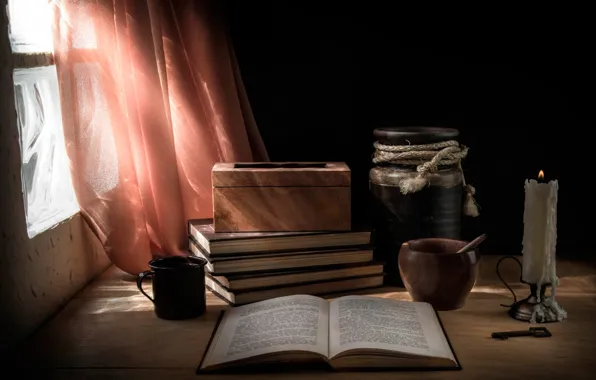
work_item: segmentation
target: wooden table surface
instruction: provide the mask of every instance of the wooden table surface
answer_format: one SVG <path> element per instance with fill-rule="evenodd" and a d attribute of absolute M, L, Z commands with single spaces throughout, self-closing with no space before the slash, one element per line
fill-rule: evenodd
<path fill-rule="evenodd" d="M 195 375 L 195 371 L 203 354 L 219 313 L 226 307 L 222 301 L 208 293 L 208 312 L 197 319 L 184 321 L 167 321 L 158 319 L 153 312 L 152 303 L 137 291 L 134 277 L 112 267 L 77 296 L 51 321 L 29 340 L 23 349 L 20 360 L 12 361 L 21 366 L 21 372 L 36 369 L 43 372 L 43 378 L 78 379 L 185 379 L 238 378 L 231 375 Z M 501 341 L 490 338 L 491 332 L 527 329 L 529 324 L 511 319 L 500 305 L 512 303 L 511 295 L 495 276 L 494 267 L 498 256 L 484 256 L 481 263 L 481 274 L 464 308 L 439 314 L 455 351 L 463 367 L 462 371 L 419 372 L 343 373 L 283 374 L 282 379 L 323 378 L 347 380 L 373 378 L 377 380 L 414 378 L 437 379 L 591 379 L 596 371 L 596 267 L 587 263 L 559 261 L 556 268 L 561 282 L 556 298 L 568 313 L 568 320 L 547 325 L 553 334 L 550 338 L 519 337 Z M 520 298 L 527 296 L 528 288 L 516 282 L 519 278 L 518 265 L 510 259 L 502 264 L 505 278 L 514 282 L 513 286 Z M 407 292 L 399 288 L 382 288 L 367 293 L 387 298 L 409 299 Z M 246 378 L 265 379 L 275 375 L 247 375 Z"/>

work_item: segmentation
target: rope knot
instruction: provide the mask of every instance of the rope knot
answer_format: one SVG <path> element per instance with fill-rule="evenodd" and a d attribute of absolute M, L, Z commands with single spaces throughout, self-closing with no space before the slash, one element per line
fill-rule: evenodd
<path fill-rule="evenodd" d="M 378 142 L 374 143 L 375 151 L 373 158 L 373 163 L 391 163 L 399 165 L 405 165 L 416 166 L 417 175 L 400 181 L 399 186 L 402 194 L 414 193 L 429 185 L 428 175 L 439 170 L 440 166 L 457 165 L 461 171 L 461 160 L 467 156 L 468 151 L 468 147 L 459 144 L 458 141 L 450 140 L 437 143 L 418 145 L 385 145 Z M 475 190 L 471 185 L 466 185 L 462 170 L 462 179 L 466 195 L 466 199 L 464 203 L 464 214 L 472 216 L 478 216 L 478 207 L 473 197 Z"/>

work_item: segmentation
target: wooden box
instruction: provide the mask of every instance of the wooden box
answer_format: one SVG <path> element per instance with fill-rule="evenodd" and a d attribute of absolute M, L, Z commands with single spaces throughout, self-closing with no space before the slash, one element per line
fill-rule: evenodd
<path fill-rule="evenodd" d="M 212 170 L 214 221 L 215 232 L 237 232 L 346 231 L 351 229 L 351 171 L 345 163 L 275 163 L 216 163 Z"/>

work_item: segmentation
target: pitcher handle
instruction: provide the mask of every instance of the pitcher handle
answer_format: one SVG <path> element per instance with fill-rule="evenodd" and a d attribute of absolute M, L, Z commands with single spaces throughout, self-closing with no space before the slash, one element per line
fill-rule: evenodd
<path fill-rule="evenodd" d="M 498 260 L 498 261 L 496 265 L 496 273 L 498 277 L 501 281 L 511 293 L 513 295 L 514 301 L 511 305 L 507 305 L 501 304 L 500 306 L 506 307 L 510 307 L 517 302 L 517 298 L 516 295 L 513 290 L 506 282 L 502 277 L 499 270 L 499 267 L 502 261 L 506 259 L 512 259 L 516 261 L 519 265 L 521 274 L 520 275 L 520 282 L 524 282 L 522 281 L 523 273 L 523 268 L 522 264 L 517 257 L 513 256 L 505 256 Z"/>

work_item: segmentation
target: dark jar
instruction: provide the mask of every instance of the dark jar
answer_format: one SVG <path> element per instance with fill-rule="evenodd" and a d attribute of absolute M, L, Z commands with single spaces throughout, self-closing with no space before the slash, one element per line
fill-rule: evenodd
<path fill-rule="evenodd" d="M 403 286 L 398 267 L 398 254 L 403 243 L 410 240 L 433 237 L 440 238 L 460 239 L 463 190 L 462 172 L 458 164 L 439 166 L 438 170 L 425 176 L 428 184 L 418 191 L 406 194 L 402 193 L 399 186 L 400 181 L 417 175 L 417 164 L 407 165 L 382 162 L 377 164 L 370 170 L 369 177 L 370 192 L 372 197 L 372 219 L 374 254 L 375 259 L 385 262 L 385 285 Z M 459 133 L 458 129 L 431 127 L 401 127 L 397 128 L 379 128 L 374 130 L 373 134 L 377 142 L 384 145 L 397 146 L 431 144 L 458 139 Z"/>

